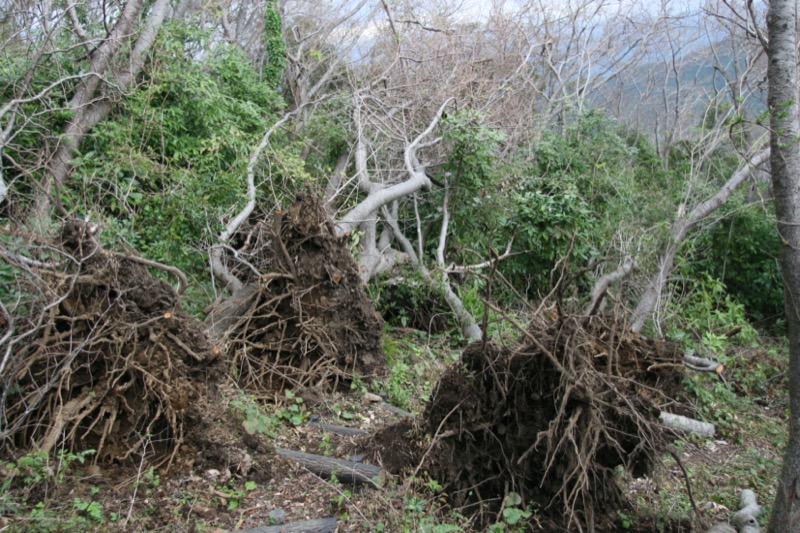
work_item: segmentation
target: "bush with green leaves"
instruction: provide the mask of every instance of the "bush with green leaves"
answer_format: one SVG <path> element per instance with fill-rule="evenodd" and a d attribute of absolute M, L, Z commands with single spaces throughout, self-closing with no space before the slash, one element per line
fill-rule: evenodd
<path fill-rule="evenodd" d="M 181 268 L 192 279 L 193 309 L 202 309 L 206 304 L 198 280 L 208 280 L 206 249 L 215 239 L 227 217 L 245 204 L 247 166 L 252 151 L 286 105 L 278 92 L 263 79 L 238 47 L 212 40 L 206 31 L 173 21 L 163 26 L 136 89 L 115 105 L 108 118 L 93 129 L 72 159 L 74 172 L 62 194 L 62 202 L 69 211 L 102 223 L 110 241 L 122 238 L 148 258 Z M 280 201 L 310 181 L 302 156 L 303 139 L 290 139 L 278 130 L 254 171 L 260 203 L 270 210 L 276 198 Z"/>
<path fill-rule="evenodd" d="M 760 202 L 748 204 L 743 193 L 729 202 L 719 220 L 699 236 L 694 245 L 693 261 L 689 266 L 689 275 L 698 278 L 711 275 L 725 284 L 727 292 L 743 304 L 747 314 L 755 320 L 770 322 L 783 314 L 784 307 L 783 292 L 779 266 L 780 242 L 775 224 L 772 206 L 765 208 Z"/>

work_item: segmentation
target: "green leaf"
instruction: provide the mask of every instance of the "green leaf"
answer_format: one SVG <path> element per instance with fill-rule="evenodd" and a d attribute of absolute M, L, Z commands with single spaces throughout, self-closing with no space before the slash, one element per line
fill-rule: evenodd
<path fill-rule="evenodd" d="M 243 426 L 247 433 L 251 435 L 255 434 L 258 430 L 259 424 L 257 420 L 252 418 L 249 418 L 243 421 Z"/>

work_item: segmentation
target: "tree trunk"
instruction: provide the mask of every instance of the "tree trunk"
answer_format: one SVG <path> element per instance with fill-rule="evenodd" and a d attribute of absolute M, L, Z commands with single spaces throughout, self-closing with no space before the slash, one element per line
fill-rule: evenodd
<path fill-rule="evenodd" d="M 790 404 L 789 439 L 768 531 L 774 533 L 797 531 L 800 526 L 800 318 L 797 305 L 800 300 L 800 157 L 797 92 L 797 75 L 796 0 L 770 0 L 767 21 L 769 38 L 768 63 L 771 163 L 778 232 L 782 243 L 781 265 L 785 294 L 785 308 L 789 339 L 789 398 Z"/>
<path fill-rule="evenodd" d="M 636 332 L 640 331 L 648 320 L 659 301 L 674 266 L 675 258 L 681 244 L 695 226 L 722 206 L 732 194 L 750 175 L 753 170 L 763 164 L 770 156 L 770 151 L 765 149 L 757 153 L 749 160 L 712 196 L 694 207 L 687 217 L 676 220 L 673 224 L 671 230 L 670 241 L 665 252 L 660 259 L 657 271 L 653 274 L 647 287 L 631 316 L 631 329 Z"/>

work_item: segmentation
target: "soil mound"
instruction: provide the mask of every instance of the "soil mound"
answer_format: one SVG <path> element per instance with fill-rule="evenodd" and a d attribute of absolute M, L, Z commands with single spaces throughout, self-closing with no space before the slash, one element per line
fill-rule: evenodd
<path fill-rule="evenodd" d="M 158 265 L 136 256 L 102 251 L 89 224 L 73 220 L 63 225 L 59 242 L 49 246 L 49 261 L 17 261 L 20 256 L 4 252 L 3 259 L 21 269 L 17 280 L 28 280 L 23 288 L 27 304 L 19 309 L 34 318 L 20 324 L 11 342 L 14 346 L 2 372 L 2 441 L 10 447 L 28 450 L 32 447 L 48 453 L 62 449 L 77 451 L 94 449 L 93 461 L 104 464 L 137 465 L 144 456 L 153 466 L 170 466 L 178 455 L 189 457 L 217 454 L 229 464 L 241 464 L 252 448 L 243 429 L 233 419 L 223 432 L 227 435 L 224 452 L 219 452 L 209 441 L 208 427 L 227 419 L 217 389 L 225 374 L 219 350 L 209 342 L 203 324 L 181 311 L 177 292 L 167 283 L 152 276 L 146 267 Z"/>
<path fill-rule="evenodd" d="M 638 476 L 650 470 L 664 441 L 658 421 L 659 405 L 676 391 L 682 370 L 680 349 L 670 342 L 658 342 L 628 333 L 623 324 L 597 317 L 532 322 L 516 347 L 510 348 L 488 343 L 474 343 L 465 349 L 460 362 L 446 371 L 435 388 L 420 425 L 423 436 L 405 438 L 423 443 L 415 454 L 404 448 L 402 458 L 383 458 L 386 468 L 397 473 L 400 465 L 416 467 L 416 462 L 445 488 L 453 505 L 469 512 L 486 513 L 484 520 L 492 520 L 510 491 L 521 495 L 523 506 L 532 503 L 568 529 L 597 523 L 603 514 L 623 508 L 624 496 L 615 478 L 615 469 L 622 467 Z M 365 444 L 373 457 L 387 453 L 386 438 L 379 433 Z M 383 431 L 398 434 L 394 427 Z"/>
<path fill-rule="evenodd" d="M 249 284 L 211 312 L 207 321 L 212 337 L 225 340 L 232 354 L 236 373 L 241 384 L 251 390 L 262 391 L 287 386 L 323 389 L 348 387 L 355 373 L 366 379 L 384 374 L 387 370 L 381 339 L 383 322 L 367 295 L 359 277 L 358 269 L 345 240 L 339 238 L 319 201 L 310 193 L 306 193 L 286 212 L 276 212 L 245 235 L 239 252 L 252 266 Z M 265 274 L 252 276 L 254 270 Z"/>

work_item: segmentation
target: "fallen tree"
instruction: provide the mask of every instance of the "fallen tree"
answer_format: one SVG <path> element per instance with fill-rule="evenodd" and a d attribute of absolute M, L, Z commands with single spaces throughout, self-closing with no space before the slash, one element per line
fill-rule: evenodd
<path fill-rule="evenodd" d="M 386 368 L 381 339 L 382 322 L 360 281 L 358 268 L 344 240 L 339 237 L 320 202 L 310 193 L 302 194 L 288 211 L 276 211 L 238 235 L 245 244 L 238 249 L 239 265 L 229 273 L 244 284 L 232 296 L 221 301 L 211 312 L 206 322 L 212 338 L 229 348 L 239 382 L 252 390 L 268 390 L 288 385 L 298 387 L 348 387 L 355 373 L 366 379 L 385 374 Z"/>
<path fill-rule="evenodd" d="M 149 266 L 175 274 L 175 269 L 135 256 L 101 249 L 94 227 L 84 221 L 65 221 L 55 242 L 41 241 L 26 244 L 21 235 L 7 235 L 0 249 L 0 261 L 13 270 L 19 299 L 11 310 L 3 306 L 9 332 L 2 338 L 0 437 L 4 452 L 35 449 L 45 452 L 94 450 L 92 461 L 103 464 L 171 466 L 176 462 L 193 461 L 196 467 L 206 462 L 232 464 L 240 474 L 268 478 L 269 462 L 257 461 L 267 450 L 248 436 L 240 424 L 226 413 L 218 386 L 226 380 L 226 364 L 219 349 L 207 339 L 203 324 L 181 311 L 177 291 L 148 271 Z"/>
<path fill-rule="evenodd" d="M 591 531 L 600 515 L 620 509 L 626 497 L 615 480 L 615 469 L 622 467 L 637 476 L 647 473 L 658 457 L 666 438 L 659 418 L 662 408 L 678 390 L 683 374 L 682 353 L 675 343 L 651 340 L 629 332 L 624 323 L 597 316 L 593 317 L 562 317 L 552 322 L 537 318 L 524 330 L 516 347 L 505 347 L 489 342 L 476 342 L 465 349 L 460 362 L 446 371 L 435 388 L 418 429 L 407 420 L 381 431 L 363 441 L 364 452 L 396 474 L 408 468 L 424 471 L 442 484 L 454 506 L 491 521 L 510 490 L 519 494 L 524 504 L 536 503 L 547 516 L 571 530 Z"/>

